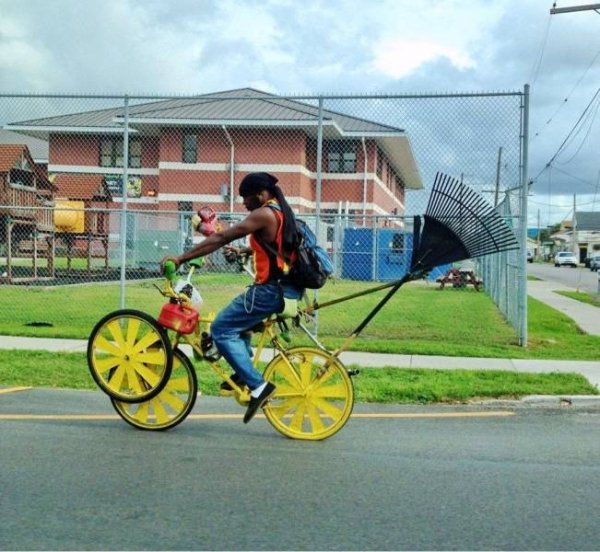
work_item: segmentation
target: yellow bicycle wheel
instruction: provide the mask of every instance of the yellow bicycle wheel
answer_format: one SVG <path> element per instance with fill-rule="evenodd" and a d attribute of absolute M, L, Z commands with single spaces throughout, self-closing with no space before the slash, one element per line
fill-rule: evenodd
<path fill-rule="evenodd" d="M 173 360 L 173 353 L 166 330 L 159 325 L 154 318 L 144 312 L 126 309 L 112 312 L 101 319 L 93 329 L 88 340 L 87 355 L 88 365 L 93 378 L 101 389 L 114 399 L 130 403 L 146 401 L 160 393 L 166 384 L 171 372 Z"/>
<path fill-rule="evenodd" d="M 131 425 L 139 429 L 160 431 L 174 427 L 183 421 L 193 409 L 196 400 L 198 388 L 196 374 L 192 363 L 182 351 L 176 348 L 173 352 L 173 366 L 171 375 L 164 389 L 156 397 L 141 403 L 128 403 L 111 399 L 113 406 L 122 419 Z"/>
<path fill-rule="evenodd" d="M 306 440 L 321 440 L 332 436 L 344 426 L 353 411 L 354 393 L 352 381 L 345 367 L 337 359 L 333 360 L 327 368 L 323 368 L 326 362 L 331 359 L 331 355 L 319 349 L 306 347 L 288 349 L 285 354 L 279 354 L 265 368 L 264 378 L 277 386 L 276 392 L 264 408 L 265 416 L 277 431 L 290 438 Z"/>

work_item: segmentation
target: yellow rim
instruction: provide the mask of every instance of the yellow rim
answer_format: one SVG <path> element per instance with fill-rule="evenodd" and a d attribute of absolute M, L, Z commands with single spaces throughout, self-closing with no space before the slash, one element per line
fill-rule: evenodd
<path fill-rule="evenodd" d="M 146 400 L 159 393 L 166 383 L 171 366 L 171 349 L 166 335 L 152 318 L 145 314 L 132 311 L 122 311 L 106 317 L 93 329 L 88 346 L 88 361 L 92 375 L 102 390 L 115 399 L 130 402 L 140 402 Z"/>
<path fill-rule="evenodd" d="M 265 369 L 265 378 L 275 384 L 277 389 L 275 394 L 263 410 L 268 420 L 280 433 L 294 439 L 321 440 L 330 437 L 344 426 L 352 412 L 354 398 L 352 381 L 343 365 L 337 360 L 333 361 L 323 374 L 322 368 L 331 355 L 323 351 L 313 348 L 295 348 L 287 351 L 285 357 L 278 355 Z"/>
<path fill-rule="evenodd" d="M 188 358 L 180 350 L 174 350 L 174 356 L 172 373 L 164 389 L 155 397 L 147 401 L 139 403 L 129 403 L 113 400 L 113 405 L 118 414 L 128 423 L 140 429 L 151 430 L 162 430 L 171 428 L 183 421 L 192 410 L 197 396 L 197 381 L 193 367 Z"/>

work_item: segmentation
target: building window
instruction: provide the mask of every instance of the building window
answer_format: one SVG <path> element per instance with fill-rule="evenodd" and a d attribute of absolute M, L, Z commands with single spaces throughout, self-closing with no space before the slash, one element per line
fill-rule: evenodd
<path fill-rule="evenodd" d="M 116 137 L 102 137 L 100 145 L 100 167 L 123 167 L 123 141 L 122 137 Z M 129 167 L 136 168 L 141 168 L 141 140 L 136 138 L 129 139 Z"/>
<path fill-rule="evenodd" d="M 334 173 L 351 173 L 356 172 L 356 143 L 349 141 L 341 141 L 337 142 L 331 142 L 328 144 L 327 163 L 327 172 Z"/>
<path fill-rule="evenodd" d="M 182 152 L 182 159 L 184 163 L 197 163 L 198 153 L 198 135 L 195 133 L 183 133 Z"/>
<path fill-rule="evenodd" d="M 18 168 L 12 168 L 10 172 L 9 182 L 13 185 L 15 185 L 33 188 L 35 187 L 35 183 L 34 174 L 30 170 Z"/>

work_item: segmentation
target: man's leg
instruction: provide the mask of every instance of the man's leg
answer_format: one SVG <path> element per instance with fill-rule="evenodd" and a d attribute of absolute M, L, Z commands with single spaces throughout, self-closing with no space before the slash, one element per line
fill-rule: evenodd
<path fill-rule="evenodd" d="M 237 297 L 219 313 L 211 325 L 211 334 L 221 354 L 252 391 L 265 384 L 261 374 L 254 368 L 248 349 L 247 337 L 241 334 L 259 323 L 272 314 L 281 310 L 281 299 L 279 287 L 275 284 L 251 285 L 244 293 Z"/>

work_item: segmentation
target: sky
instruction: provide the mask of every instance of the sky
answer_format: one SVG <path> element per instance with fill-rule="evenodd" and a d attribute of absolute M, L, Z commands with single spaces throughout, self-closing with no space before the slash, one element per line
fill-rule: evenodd
<path fill-rule="evenodd" d="M 600 103 L 600 13 L 593 10 L 551 15 L 552 2 L 543 0 L 31 0 L 0 0 L 0 89 L 3 93 L 196 94 L 250 87 L 278 94 L 381 94 L 521 91 L 526 83 L 531 86 L 530 105 L 529 176 L 532 180 L 529 199 L 529 225 L 549 225 L 571 218 L 574 200 L 578 210 L 600 211 L 600 120 L 595 119 Z M 556 1 L 558 8 L 591 4 L 591 0 Z"/>

